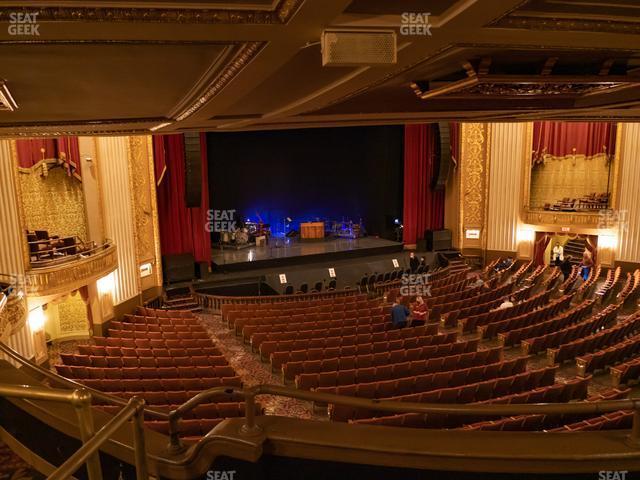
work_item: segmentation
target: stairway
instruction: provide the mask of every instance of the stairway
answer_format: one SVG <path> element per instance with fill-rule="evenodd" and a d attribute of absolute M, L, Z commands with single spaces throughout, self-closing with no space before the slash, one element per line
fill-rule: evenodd
<path fill-rule="evenodd" d="M 194 312 L 201 311 L 201 307 L 194 298 L 193 293 L 189 287 L 174 287 L 166 289 L 163 301 L 163 308 L 170 310 L 188 310 Z"/>
<path fill-rule="evenodd" d="M 563 253 L 565 258 L 570 254 L 572 258 L 571 263 L 577 265 L 581 263 L 584 251 L 586 248 L 586 241 L 581 238 L 576 238 L 568 241 L 564 246 L 564 251 Z"/>

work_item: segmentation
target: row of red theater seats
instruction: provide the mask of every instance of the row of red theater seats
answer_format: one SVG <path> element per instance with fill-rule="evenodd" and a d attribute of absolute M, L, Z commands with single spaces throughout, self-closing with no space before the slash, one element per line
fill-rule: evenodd
<path fill-rule="evenodd" d="M 473 332 L 480 326 L 515 317 L 529 311 L 548 303 L 550 292 L 545 291 L 529 299 L 517 304 L 512 307 L 491 311 L 471 316 L 462 319 L 458 319 L 458 328 L 463 332 Z"/>
<path fill-rule="evenodd" d="M 628 297 L 634 295 L 640 288 L 640 270 L 636 270 L 632 273 L 627 273 L 627 278 L 623 287 L 618 295 L 619 300 L 624 301 Z"/>
<path fill-rule="evenodd" d="M 517 403 L 564 403 L 572 400 L 584 398 L 586 394 L 588 382 L 583 379 L 573 379 L 565 383 L 560 383 L 539 387 L 531 390 L 481 402 L 489 404 L 500 403 L 506 404 Z M 393 415 L 351 420 L 350 423 L 373 425 L 402 426 L 412 428 L 455 428 L 470 422 L 479 422 L 487 420 L 476 416 L 465 416 L 430 414 L 407 413 Z"/>
<path fill-rule="evenodd" d="M 191 332 L 144 332 L 121 330 L 116 330 L 109 327 L 108 332 L 110 337 L 115 338 L 130 338 L 134 339 L 137 338 L 153 340 L 170 339 L 176 340 L 177 339 L 196 339 L 209 338 L 209 337 L 206 331 Z"/>
<path fill-rule="evenodd" d="M 304 373 L 315 373 L 362 368 L 407 362 L 433 361 L 434 368 L 445 369 L 462 356 L 471 356 L 477 353 L 484 355 L 492 350 L 476 351 L 479 341 L 471 340 L 457 343 L 453 337 L 454 342 L 411 348 L 404 348 L 393 350 L 385 349 L 376 353 L 371 353 L 371 344 L 367 345 L 366 354 L 364 349 L 360 349 L 363 345 L 344 347 L 337 347 L 325 349 L 317 349 L 289 352 L 281 352 L 272 355 L 272 362 L 281 363 L 282 372 L 284 380 L 294 380 L 296 375 Z M 288 359 L 305 358 L 302 360 L 286 360 Z M 429 362 L 427 369 L 431 368 Z"/>
<path fill-rule="evenodd" d="M 282 318 L 278 318 L 278 323 L 244 325 L 241 330 L 242 336 L 246 338 L 254 334 L 279 333 L 295 331 L 304 331 L 318 329 L 326 329 L 380 323 L 387 321 L 392 308 L 380 308 L 370 310 L 361 312 L 350 312 L 348 317 L 345 315 L 339 315 L 334 318 L 318 319 L 319 315 L 310 315 L 305 319 L 295 318 L 296 316 Z"/>
<path fill-rule="evenodd" d="M 338 337 L 353 335 L 362 335 L 378 333 L 384 333 L 397 330 L 388 318 L 386 323 L 381 315 L 375 323 L 353 326 L 338 327 L 326 329 L 320 328 L 312 330 L 295 331 L 275 333 L 256 333 L 251 336 L 251 345 L 256 350 L 263 342 L 274 341 L 299 340 L 309 340 L 317 338 Z"/>
<path fill-rule="evenodd" d="M 196 418 L 210 418 L 208 419 L 244 416 L 245 412 L 245 402 L 220 402 L 218 403 L 207 403 L 196 406 L 193 410 L 186 412 L 183 418 L 187 419 Z M 178 408 L 181 404 L 165 404 L 155 405 L 151 404 L 144 407 L 154 410 L 169 412 Z M 121 406 L 109 405 L 100 405 L 97 408 L 108 413 L 115 415 L 123 408 Z M 264 409 L 257 403 L 255 411 L 256 414 L 262 414 Z"/>
<path fill-rule="evenodd" d="M 149 317 L 138 315 L 125 314 L 123 318 L 124 322 L 129 323 L 147 325 L 175 326 L 182 325 L 195 325 L 199 326 L 203 324 L 196 318 L 176 318 L 154 317 Z"/>
<path fill-rule="evenodd" d="M 223 355 L 215 356 L 179 356 L 181 357 L 160 356 L 156 357 L 152 356 L 102 356 L 67 354 L 61 354 L 61 359 L 65 365 L 96 367 L 174 367 L 197 366 L 224 366 L 229 364 Z"/>
<path fill-rule="evenodd" d="M 548 430 L 551 432 L 572 432 L 577 431 L 600 430 L 628 429 L 632 427 L 634 412 L 632 411 L 619 411 L 610 413 L 604 415 L 554 429 Z"/>
<path fill-rule="evenodd" d="M 611 320 L 609 314 L 612 310 L 608 307 L 597 313 L 593 314 L 576 324 L 558 331 L 549 333 L 544 335 L 523 340 L 521 345 L 524 354 L 534 354 L 547 349 L 556 347 L 591 334 L 599 330 L 608 324 Z"/>
<path fill-rule="evenodd" d="M 78 345 L 78 350 L 81 355 L 102 356 L 108 356 L 115 357 L 119 356 L 134 357 L 174 357 L 197 356 L 222 356 L 221 351 L 216 347 L 177 348 L 142 348 L 120 347 L 89 345 Z"/>
<path fill-rule="evenodd" d="M 491 364 L 495 364 L 501 361 L 503 352 L 501 346 L 496 348 L 450 356 L 376 365 L 361 366 L 356 368 L 339 368 L 338 359 L 319 361 L 307 363 L 308 370 L 294 377 L 297 388 L 310 390 L 314 388 L 355 384 L 391 380 L 406 377 L 415 377 L 426 374 L 438 374 Z M 373 355 L 369 355 L 370 359 L 372 364 Z M 324 367 L 328 370 L 319 370 Z M 336 365 L 332 370 L 331 365 Z"/>
<path fill-rule="evenodd" d="M 601 284 L 595 294 L 605 297 L 615 285 L 618 281 L 620 276 L 621 270 L 619 266 L 615 269 L 610 269 L 607 273 L 605 281 Z"/>
<path fill-rule="evenodd" d="M 496 337 L 499 333 L 532 326 L 551 318 L 570 307 L 572 295 L 570 294 L 559 298 L 546 305 L 534 310 L 526 312 L 514 317 L 500 321 L 494 322 L 478 327 L 478 331 L 484 339 L 490 339 Z"/>
<path fill-rule="evenodd" d="M 547 351 L 547 356 L 550 362 L 554 362 L 561 363 L 567 360 L 572 359 L 579 355 L 598 350 L 607 346 L 616 344 L 625 340 L 625 338 L 638 332 L 640 328 L 640 316 L 636 315 L 606 329 L 601 330 L 586 337 L 577 339 L 560 345 L 556 348 L 549 348 Z M 605 316 L 609 319 L 604 321 L 608 323 L 616 319 L 617 314 L 617 310 L 613 310 Z"/>
<path fill-rule="evenodd" d="M 231 377 L 235 376 L 235 372 L 231 366 L 189 366 L 167 367 L 93 367 L 66 365 L 56 365 L 55 367 L 59 374 L 67 378 L 75 378 L 80 379 L 84 378 L 97 379 L 154 379 L 177 378 L 202 378 Z"/>
<path fill-rule="evenodd" d="M 221 311 L 223 319 L 229 322 L 233 322 L 238 317 L 243 316 L 247 313 L 252 313 L 261 314 L 269 310 L 275 310 L 283 312 L 289 312 L 300 309 L 300 313 L 306 313 L 306 309 L 328 306 L 337 307 L 344 305 L 352 305 L 356 303 L 368 300 L 366 294 L 354 294 L 352 295 L 328 298 L 319 298 L 314 300 L 292 301 L 288 301 L 268 303 L 258 303 L 252 304 L 248 303 L 240 304 L 222 304 Z"/>
<path fill-rule="evenodd" d="M 585 375 L 604 368 L 610 365 L 615 365 L 630 357 L 636 357 L 640 352 L 640 334 L 628 338 L 621 342 L 593 353 L 587 354 L 576 358 L 576 362 L 578 370 L 578 375 Z"/>
<path fill-rule="evenodd" d="M 372 367 L 373 375 L 369 376 L 369 382 L 344 385 L 320 386 L 315 388 L 316 392 L 375 399 L 416 394 L 451 387 L 457 387 L 497 378 L 509 377 L 525 371 L 527 360 L 526 356 L 486 365 L 482 365 L 463 369 L 418 375 L 386 380 L 375 380 L 377 370 L 386 367 Z M 336 382 L 337 377 L 333 377 Z"/>
<path fill-rule="evenodd" d="M 240 312 L 235 312 L 228 317 L 234 320 L 234 325 L 241 326 L 246 324 L 267 323 L 273 319 L 294 316 L 300 318 L 304 318 L 310 315 L 326 315 L 332 318 L 338 315 L 367 310 L 381 308 L 381 299 L 375 299 L 373 300 L 366 300 L 350 303 L 328 304 L 320 306 L 303 308 L 297 307 L 295 303 L 290 303 L 291 307 L 287 309 L 273 308 L 268 309 L 248 310 Z"/>
<path fill-rule="evenodd" d="M 451 344 L 456 341 L 457 332 L 450 332 L 445 334 L 420 336 L 388 341 L 355 343 L 317 346 L 318 341 L 306 346 L 304 341 L 296 342 L 281 342 L 280 350 L 270 353 L 269 358 L 273 370 L 280 368 L 285 364 L 291 361 L 317 360 L 324 358 L 332 358 L 338 356 L 351 356 L 384 353 L 402 350 L 408 351 L 424 347 Z M 475 342 L 473 349 L 478 346 Z"/>
<path fill-rule="evenodd" d="M 172 403 L 180 404 L 191 398 L 201 391 L 217 387 L 225 386 L 242 387 L 241 377 L 234 376 L 232 377 L 192 378 L 141 379 L 74 379 L 90 388 L 123 396 L 130 397 L 135 395 L 143 397 L 147 403 L 159 404 Z M 160 401 L 161 397 L 168 400 Z M 148 395 L 154 393 L 158 395 Z"/>
<path fill-rule="evenodd" d="M 497 378 L 460 386 L 404 395 L 395 395 L 382 399 L 424 403 L 471 403 L 516 393 L 519 393 L 542 386 L 550 385 L 554 383 L 556 367 L 548 367 L 541 369 L 527 371 L 510 376 Z M 356 408 L 344 405 L 332 404 L 328 406 L 330 419 L 336 421 L 346 421 L 350 419 L 370 418 L 381 414 L 371 410 Z M 354 396 L 354 392 L 343 392 L 347 395 Z"/>
<path fill-rule="evenodd" d="M 145 348 L 174 349 L 203 348 L 216 347 L 211 338 L 189 339 L 167 339 L 163 338 L 159 339 L 139 338 L 102 337 L 94 336 L 93 339 L 97 346 L 112 347 Z"/>
<path fill-rule="evenodd" d="M 640 357 L 635 357 L 625 362 L 611 367 L 610 371 L 612 379 L 612 384 L 616 386 L 621 384 L 625 384 L 640 377 Z"/>
<path fill-rule="evenodd" d="M 142 307 L 137 307 L 136 314 L 149 317 L 168 318 L 196 318 L 192 311 L 184 310 L 173 310 L 157 309 Z"/>
<path fill-rule="evenodd" d="M 468 430 L 528 431 L 533 431 L 546 430 L 583 420 L 594 414 L 555 414 L 551 415 L 539 414 L 531 414 L 529 415 L 522 415 L 478 422 L 465 425 L 461 429 Z M 615 400 L 623 398 L 630 392 L 630 389 L 612 389 L 604 393 L 592 396 L 586 399 L 586 402 L 593 402 L 607 400 Z"/>
<path fill-rule="evenodd" d="M 488 311 L 498 305 L 504 295 L 509 294 L 513 289 L 514 283 L 508 283 L 500 286 L 496 286 L 489 291 L 481 289 L 478 295 L 460 300 L 456 300 L 433 307 L 432 311 L 435 319 L 439 319 L 443 314 L 445 317 L 445 326 L 450 327 L 455 326 L 458 318 L 463 318 L 474 314 Z"/>
<path fill-rule="evenodd" d="M 261 359 L 265 361 L 269 360 L 272 353 L 280 351 L 287 351 L 319 348 L 336 347 L 361 344 L 371 344 L 398 341 L 397 344 L 409 348 L 444 342 L 445 337 L 437 335 L 437 325 L 431 325 L 367 334 L 307 339 L 276 341 L 266 341 L 261 344 L 259 349 Z M 403 348 L 399 346 L 390 349 Z"/>
<path fill-rule="evenodd" d="M 584 301 L 575 307 L 553 318 L 535 325 L 512 330 L 498 334 L 498 338 L 503 346 L 512 346 L 520 343 L 522 340 L 548 334 L 565 328 L 579 321 L 592 312 L 594 306 L 595 300 L 590 299 Z"/>
<path fill-rule="evenodd" d="M 115 331 L 120 331 L 146 333 L 192 333 L 203 334 L 207 331 L 201 326 L 179 325 L 175 326 L 171 325 L 158 325 L 140 324 L 112 321 L 109 328 Z"/>

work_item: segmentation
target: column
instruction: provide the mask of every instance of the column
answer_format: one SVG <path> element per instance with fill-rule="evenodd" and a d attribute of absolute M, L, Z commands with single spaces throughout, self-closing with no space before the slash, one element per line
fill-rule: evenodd
<path fill-rule="evenodd" d="M 640 185 L 640 123 L 622 123 L 618 133 L 621 137 L 619 159 L 620 157 L 619 192 L 617 211 L 614 215 L 618 221 L 617 262 L 632 263 L 632 268 L 638 268 L 640 264 L 640 195 L 638 195 L 638 185 Z"/>

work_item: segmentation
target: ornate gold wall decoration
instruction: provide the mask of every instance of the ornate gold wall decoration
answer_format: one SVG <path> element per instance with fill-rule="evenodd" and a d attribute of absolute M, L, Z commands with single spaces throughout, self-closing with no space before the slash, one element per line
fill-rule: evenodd
<path fill-rule="evenodd" d="M 0 11 L 0 21 L 8 22 L 9 13 L 16 11 L 27 13 L 37 13 L 39 21 L 60 22 L 65 21 L 100 22 L 186 23 L 207 24 L 271 24 L 286 23 L 301 4 L 303 0 L 280 0 L 272 6 L 266 4 L 264 8 L 242 9 L 229 9 L 222 8 L 218 5 L 212 5 L 212 8 L 179 8 L 180 2 L 176 2 L 176 8 L 145 8 L 141 6 L 124 8 L 117 8 L 112 6 L 108 8 L 91 6 L 83 7 L 26 7 Z"/>
<path fill-rule="evenodd" d="M 50 234 L 55 234 L 61 236 L 79 236 L 82 240 L 86 241 L 88 237 L 84 196 L 81 183 L 67 175 L 63 168 L 52 168 L 46 178 L 41 175 L 36 171 L 28 173 L 20 173 L 18 177 L 19 181 L 25 218 L 25 228 L 32 230 L 48 230 Z"/>
<path fill-rule="evenodd" d="M 10 336 L 22 328 L 26 322 L 27 316 L 26 298 L 13 296 L 9 298 L 5 307 L 0 313 L 0 335 L 4 334 Z"/>
<path fill-rule="evenodd" d="M 152 136 L 136 136 L 129 138 L 129 169 L 132 198 L 135 244 L 136 242 L 136 256 L 138 265 L 147 262 L 152 263 L 156 279 L 155 285 L 161 285 L 161 270 L 158 215 L 154 171 Z"/>
<path fill-rule="evenodd" d="M 27 296 L 43 296 L 63 294 L 77 289 L 101 278 L 118 268 L 118 262 L 116 246 L 112 244 L 108 246 L 103 250 L 90 256 L 73 261 L 36 269 L 28 270 L 25 274 L 25 281 Z"/>
<path fill-rule="evenodd" d="M 56 305 L 58 310 L 58 330 L 59 336 L 87 335 L 89 328 L 87 308 L 79 293 L 77 293 L 66 298 L 66 300 Z"/>
<path fill-rule="evenodd" d="M 463 123 L 461 131 L 461 158 L 460 162 L 461 174 L 460 203 L 461 213 L 460 234 L 461 242 L 464 247 L 479 248 L 483 245 L 485 236 L 486 202 L 487 189 L 486 178 L 488 150 L 488 125 L 481 123 Z M 481 230 L 481 238 L 473 241 L 464 238 L 464 231 L 469 228 L 476 228 Z"/>

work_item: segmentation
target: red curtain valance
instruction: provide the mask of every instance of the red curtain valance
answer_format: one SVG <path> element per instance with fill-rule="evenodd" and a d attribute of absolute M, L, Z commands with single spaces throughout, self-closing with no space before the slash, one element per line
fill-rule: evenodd
<path fill-rule="evenodd" d="M 74 136 L 64 136 L 55 138 L 16 140 L 16 147 L 19 167 L 25 169 L 31 169 L 42 162 L 48 160 L 57 160 L 67 171 L 68 175 L 81 180 L 81 165 L 78 138 Z"/>
<path fill-rule="evenodd" d="M 415 244 L 417 240 L 423 238 L 425 230 L 434 229 L 442 229 L 444 225 L 444 190 L 437 191 L 431 190 L 431 180 L 435 167 L 436 145 L 439 140 L 436 135 L 436 129 L 430 124 L 405 125 L 404 144 L 404 180 L 403 225 L 403 241 L 408 244 Z"/>
<path fill-rule="evenodd" d="M 612 122 L 566 122 L 544 121 L 542 122 L 534 122 L 533 131 L 533 151 L 532 160 L 534 164 L 542 162 L 544 155 L 551 155 L 557 157 L 563 157 L 569 155 L 584 155 L 588 157 L 604 153 L 611 156 L 615 153 L 616 131 L 616 124 Z"/>
<path fill-rule="evenodd" d="M 196 261 L 209 262 L 211 258 L 211 243 L 210 234 L 207 230 L 207 213 L 209 209 L 208 172 L 206 140 L 205 134 L 200 134 L 202 180 L 202 189 L 201 206 L 197 208 L 187 208 L 185 197 L 185 158 L 184 135 L 180 134 L 153 136 L 154 159 L 157 165 L 163 165 L 159 171 L 156 167 L 156 175 L 161 175 L 165 178 L 156 178 L 156 182 L 162 180 L 157 189 L 160 237 L 162 254 L 166 255 L 192 253 Z"/>

